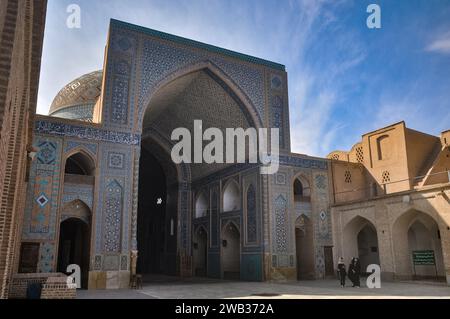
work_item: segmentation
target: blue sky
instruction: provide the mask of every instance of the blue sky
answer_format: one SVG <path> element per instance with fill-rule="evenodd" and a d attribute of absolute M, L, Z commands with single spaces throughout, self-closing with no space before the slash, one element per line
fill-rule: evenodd
<path fill-rule="evenodd" d="M 54 97 L 63 86 L 80 75 L 102 68 L 109 19 L 113 18 L 171 33 L 285 64 L 288 72 L 292 151 L 323 157 L 335 149 L 349 150 L 353 144 L 359 141 L 363 133 L 400 121 L 405 120 L 408 127 L 436 135 L 450 128 L 450 0 L 346 0 L 314 1 L 222 0 L 149 1 L 97 0 L 49 0 L 42 63 L 37 113 L 46 114 Z M 81 29 L 66 28 L 67 5 L 77 3 L 81 9 Z M 367 29 L 367 5 L 375 3 L 381 6 L 381 29 Z"/>

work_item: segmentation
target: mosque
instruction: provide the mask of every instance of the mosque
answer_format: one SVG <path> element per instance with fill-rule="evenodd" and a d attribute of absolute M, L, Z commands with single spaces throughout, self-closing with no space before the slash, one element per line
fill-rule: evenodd
<path fill-rule="evenodd" d="M 96 289 L 128 288 L 132 274 L 190 277 L 194 276 L 247 281 L 322 279 L 335 276 L 337 259 L 359 256 L 363 268 L 372 263 L 380 264 L 383 280 L 414 279 L 446 280 L 450 285 L 450 147 L 450 130 L 437 137 L 410 129 L 402 122 L 368 133 L 349 151 L 334 151 L 326 159 L 291 153 L 287 77 L 284 65 L 116 20 L 111 20 L 105 52 L 103 69 L 83 75 L 62 88 L 51 105 L 48 116 L 36 115 L 33 124 L 32 152 L 19 242 L 11 282 L 23 274 L 52 274 L 65 271 L 69 264 L 80 264 L 83 288 Z M 192 130 L 194 120 L 202 120 L 203 128 L 278 128 L 280 151 L 278 172 L 268 175 L 260 174 L 260 164 L 254 163 L 175 163 L 171 160 L 172 130 L 181 127 Z M 413 256 L 415 252 L 432 252 L 433 262 L 418 264 Z"/>

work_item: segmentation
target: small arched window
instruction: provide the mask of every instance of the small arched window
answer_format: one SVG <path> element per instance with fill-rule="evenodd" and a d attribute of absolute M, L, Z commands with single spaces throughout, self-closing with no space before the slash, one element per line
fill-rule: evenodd
<path fill-rule="evenodd" d="M 93 176 L 95 171 L 95 166 L 92 160 L 86 155 L 80 152 L 67 158 L 65 166 L 65 174 L 78 175 Z"/>
<path fill-rule="evenodd" d="M 239 188 L 236 182 L 232 181 L 226 185 L 223 195 L 223 212 L 228 212 L 238 210 L 240 209 L 240 193 Z"/>
<path fill-rule="evenodd" d="M 303 186 L 299 179 L 296 179 L 294 183 L 294 196 L 303 196 Z"/>
<path fill-rule="evenodd" d="M 195 218 L 199 218 L 207 216 L 208 206 L 208 202 L 207 198 L 204 193 L 201 193 L 197 198 L 195 206 Z"/>
<path fill-rule="evenodd" d="M 294 199 L 295 202 L 306 202 L 310 201 L 310 189 L 308 181 L 304 178 L 300 176 L 301 177 L 297 177 L 294 181 L 293 187 Z"/>

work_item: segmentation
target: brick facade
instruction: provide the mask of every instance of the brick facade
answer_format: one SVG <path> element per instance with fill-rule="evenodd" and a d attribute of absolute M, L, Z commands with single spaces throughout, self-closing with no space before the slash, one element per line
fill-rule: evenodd
<path fill-rule="evenodd" d="M 46 7 L 46 0 L 33 1 L 29 0 L 8 0 L 0 2 L 0 146 L 0 298 L 6 298 L 8 294 L 8 284 L 16 262 L 15 257 L 19 255 L 15 251 L 20 242 L 18 237 L 25 201 L 22 195 L 25 191 L 27 170 L 27 154 L 30 150 L 31 136 L 36 106 Z"/>

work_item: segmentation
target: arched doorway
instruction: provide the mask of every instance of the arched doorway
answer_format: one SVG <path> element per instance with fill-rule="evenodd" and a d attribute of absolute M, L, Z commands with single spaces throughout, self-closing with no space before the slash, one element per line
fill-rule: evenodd
<path fill-rule="evenodd" d="M 223 279 L 236 280 L 240 279 L 240 233 L 237 227 L 233 222 L 230 222 L 224 226 L 222 230 L 222 250 L 221 248 L 222 256 L 222 267 Z"/>
<path fill-rule="evenodd" d="M 177 275 L 176 263 L 177 245 L 176 234 L 177 212 L 177 185 L 173 180 L 175 173 L 171 170 L 171 166 L 162 164 L 163 163 L 170 164 L 170 162 L 164 161 L 163 157 L 167 154 L 152 142 L 145 142 L 142 147 L 140 161 L 139 183 L 138 206 L 137 237 L 138 254 L 137 265 L 137 273 L 142 274 L 158 274 Z"/>
<path fill-rule="evenodd" d="M 309 182 L 304 176 L 298 175 L 294 180 L 292 187 L 294 202 L 294 210 L 297 217 L 295 224 L 295 240 L 296 254 L 297 276 L 297 280 L 313 279 L 315 275 L 314 263 L 313 228 L 311 220 L 307 215 L 311 213 L 311 196 Z"/>
<path fill-rule="evenodd" d="M 348 264 L 353 257 L 357 257 L 360 259 L 361 267 L 361 272 L 365 274 L 368 264 L 376 264 L 380 265 L 379 251 L 378 238 L 376 228 L 372 222 L 361 216 L 355 216 L 344 228 L 343 241 L 342 245 L 344 261 Z"/>
<path fill-rule="evenodd" d="M 59 239 L 58 260 L 57 271 L 59 272 L 66 273 L 67 266 L 73 264 L 80 266 L 81 274 L 81 288 L 87 288 L 89 274 L 90 244 L 90 228 L 87 222 L 78 218 L 71 217 L 61 222 L 60 226 Z"/>
<path fill-rule="evenodd" d="M 297 269 L 297 280 L 314 279 L 314 261 L 313 238 L 313 231 L 312 224 L 309 218 L 304 215 L 302 215 L 297 218 L 295 225 L 295 241 L 296 247 Z"/>
<path fill-rule="evenodd" d="M 436 221 L 428 214 L 415 210 L 410 210 L 399 217 L 395 222 L 393 226 L 393 239 L 395 259 L 395 274 L 398 279 L 440 279 L 445 277 L 445 270 L 443 260 L 442 247 L 439 227 Z M 414 251 L 415 253 L 431 252 L 434 256 L 435 264 L 424 265 L 414 261 L 413 256 Z"/>
<path fill-rule="evenodd" d="M 194 275 L 196 276 L 205 277 L 207 274 L 207 250 L 208 246 L 207 233 L 204 227 L 200 226 L 196 231 L 194 236 L 193 251 L 193 255 Z"/>
<path fill-rule="evenodd" d="M 358 256 L 360 260 L 361 267 L 361 271 L 364 273 L 366 270 L 368 265 L 373 264 L 380 265 L 379 253 L 378 248 L 378 242 L 376 230 L 372 224 L 366 224 L 359 232 L 357 236 L 358 250 Z"/>
<path fill-rule="evenodd" d="M 393 226 L 393 237 L 395 260 L 395 274 L 397 278 L 404 279 L 417 279 L 421 280 L 426 279 L 436 280 L 445 277 L 445 269 L 443 261 L 442 247 L 439 227 L 436 221 L 428 214 L 415 210 L 410 210 L 399 217 L 395 222 Z M 431 252 L 434 257 L 434 264 L 424 264 L 414 259 L 413 254 L 422 254 Z"/>
<path fill-rule="evenodd" d="M 87 288 L 89 277 L 90 255 L 90 246 L 92 215 L 90 209 L 86 203 L 78 199 L 64 205 L 60 213 L 61 220 L 59 234 L 58 264 L 57 269 L 61 272 L 66 272 L 67 266 L 71 264 L 76 264 L 80 266 L 81 272 L 81 284 L 82 288 Z M 79 150 L 66 158 L 64 168 L 64 189 L 69 188 L 82 189 L 86 192 L 93 194 L 95 181 L 95 160 L 83 150 Z M 79 196 L 76 193 L 72 195 Z"/>
<path fill-rule="evenodd" d="M 197 156 L 202 153 L 193 148 L 179 146 L 187 144 L 191 145 L 191 138 L 200 130 L 205 131 L 209 128 L 220 129 L 225 137 L 227 128 L 241 128 L 245 130 L 251 127 L 259 128 L 261 124 L 258 114 L 254 112 L 255 108 L 244 94 L 217 68 L 210 63 L 203 63 L 192 65 L 182 70 L 174 70 L 166 79 L 160 79 L 156 85 L 147 89 L 148 95 L 140 112 L 139 118 L 142 124 L 142 133 L 140 170 L 145 170 L 143 158 L 146 150 L 156 158 L 163 168 L 167 180 L 170 180 L 169 172 L 174 170 L 167 166 L 173 166 L 178 172 L 173 180 L 166 183 L 168 200 L 167 206 L 172 198 L 174 203 L 178 203 L 178 216 L 175 215 L 174 223 L 178 238 L 172 251 L 180 258 L 170 265 L 176 273 L 189 274 L 194 273 L 192 240 L 189 235 L 192 235 L 192 222 L 195 206 L 194 199 L 192 195 L 190 182 L 205 178 L 232 165 L 226 161 L 206 164 L 202 160 L 198 161 Z M 141 239 L 145 231 L 138 221 L 138 246 L 138 262 L 148 254 L 142 251 L 147 248 Z M 148 192 L 143 192 L 144 186 L 139 185 L 139 193 L 138 214 L 149 214 L 142 209 L 145 205 L 139 202 L 149 200 Z M 226 212 L 240 210 L 240 188 L 237 182 L 238 193 L 237 200 L 232 200 L 230 206 L 226 206 Z M 174 164 L 171 152 L 178 149 L 177 158 L 182 158 L 191 164 Z M 149 147 L 156 143 L 163 146 L 166 154 L 163 158 L 159 158 L 159 152 Z M 172 184 L 179 184 L 179 198 L 168 193 Z M 139 184 L 144 179 L 150 182 L 150 178 L 144 178 L 144 172 L 139 172 Z M 172 212 L 171 208 L 166 208 L 166 215 Z M 185 171 L 188 171 L 188 179 L 184 179 Z M 209 144 L 202 140 L 203 147 Z M 184 133 L 173 137 L 181 131 Z"/>

